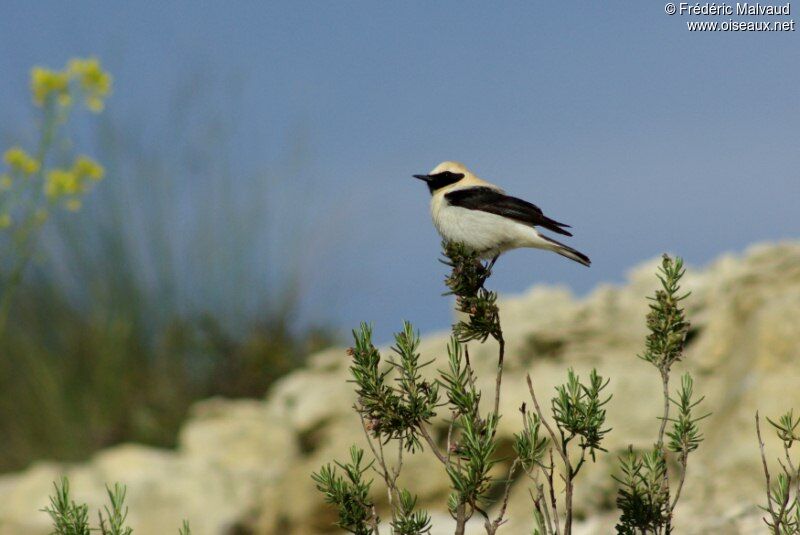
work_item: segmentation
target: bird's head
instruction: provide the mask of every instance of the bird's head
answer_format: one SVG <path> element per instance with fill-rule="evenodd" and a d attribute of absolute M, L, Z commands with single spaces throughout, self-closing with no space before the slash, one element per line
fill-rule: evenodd
<path fill-rule="evenodd" d="M 450 161 L 445 161 L 436 166 L 429 174 L 412 175 L 416 178 L 422 180 L 427 184 L 432 195 L 438 190 L 447 186 L 454 184 L 471 175 L 470 171 L 461 163 Z"/>

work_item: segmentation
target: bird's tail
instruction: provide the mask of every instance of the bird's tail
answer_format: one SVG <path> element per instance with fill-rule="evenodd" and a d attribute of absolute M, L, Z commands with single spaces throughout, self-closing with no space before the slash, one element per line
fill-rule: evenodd
<path fill-rule="evenodd" d="M 566 245 L 548 237 L 541 235 L 542 238 L 551 244 L 551 250 L 563 256 L 588 267 L 591 265 L 591 261 L 588 256 Z"/>

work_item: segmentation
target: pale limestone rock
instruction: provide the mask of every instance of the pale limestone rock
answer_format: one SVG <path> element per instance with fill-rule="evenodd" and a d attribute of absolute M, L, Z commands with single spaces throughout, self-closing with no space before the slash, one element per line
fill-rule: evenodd
<path fill-rule="evenodd" d="M 184 517 L 191 521 L 194 534 L 228 533 L 261 504 L 261 492 L 273 482 L 283 478 L 291 460 L 297 456 L 296 438 L 287 425 L 271 427 L 268 422 L 281 420 L 273 417 L 274 409 L 259 400 L 231 401 L 216 399 L 199 403 L 182 431 L 178 451 L 174 452 L 134 445 L 122 445 L 98 453 L 88 464 L 60 467 L 50 463 L 37 464 L 19 475 L 0 477 L 0 535 L 32 535 L 50 533 L 47 516 L 37 511 L 47 505 L 47 497 L 53 487 L 52 482 L 62 475 L 68 475 L 76 501 L 85 501 L 94 512 L 106 502 L 105 483 L 124 482 L 128 488 L 129 523 L 136 533 L 176 533 Z"/>

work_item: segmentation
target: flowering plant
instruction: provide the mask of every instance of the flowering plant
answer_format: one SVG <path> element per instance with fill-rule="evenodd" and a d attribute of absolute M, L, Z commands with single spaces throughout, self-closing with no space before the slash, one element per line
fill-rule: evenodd
<path fill-rule="evenodd" d="M 53 209 L 61 207 L 73 212 L 80 210 L 83 198 L 105 174 L 104 168 L 90 157 L 83 155 L 75 156 L 70 165 L 56 165 L 50 162 L 52 149 L 56 142 L 68 137 L 64 132 L 77 98 L 82 98 L 83 104 L 93 113 L 101 113 L 112 88 L 112 76 L 104 71 L 96 58 L 76 58 L 69 61 L 63 70 L 58 71 L 36 66 L 31 71 L 30 89 L 33 103 L 40 111 L 41 117 L 38 142 L 34 151 L 30 152 L 16 144 L 3 153 L 5 168 L 0 171 L 0 245 L 5 253 L 0 259 L 0 336 L 2 336 L 10 308 L 14 290 L 19 283 L 34 253 L 38 235 Z"/>

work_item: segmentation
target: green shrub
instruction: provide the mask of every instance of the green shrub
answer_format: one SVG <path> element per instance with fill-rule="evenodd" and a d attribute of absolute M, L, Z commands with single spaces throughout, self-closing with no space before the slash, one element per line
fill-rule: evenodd
<path fill-rule="evenodd" d="M 102 535 L 131 535 L 134 531 L 125 525 L 128 513 L 128 509 L 125 503 L 126 487 L 118 483 L 106 488 L 109 503 L 103 507 L 103 511 L 98 511 L 98 528 L 90 528 L 88 505 L 84 504 L 78 504 L 71 498 L 68 478 L 62 478 L 60 483 L 54 483 L 54 493 L 50 498 L 50 506 L 42 510 L 51 516 L 53 527 L 52 535 L 90 535 L 91 531 L 98 532 Z M 188 521 L 184 520 L 178 535 L 191 535 Z"/>
<path fill-rule="evenodd" d="M 429 533 L 432 521 L 426 511 L 414 511 L 416 499 L 410 490 L 398 485 L 404 455 L 430 449 L 451 481 L 448 508 L 455 522 L 455 534 L 463 534 L 467 523 L 474 517 L 480 518 L 487 534 L 492 535 L 505 523 L 509 493 L 515 477 L 526 476 L 532 501 L 534 535 L 571 534 L 574 520 L 573 490 L 582 467 L 605 451 L 603 441 L 610 429 L 606 425 L 606 406 L 612 398 L 604 392 L 610 381 L 593 369 L 585 382 L 571 369 L 567 369 L 566 382 L 558 387 L 547 411 L 540 406 L 530 374 L 527 379 L 532 408 L 523 403 L 521 429 L 513 438 L 513 454 L 506 476 L 498 480 L 491 472 L 500 460 L 497 437 L 505 344 L 495 293 L 485 288 L 493 264 L 480 263 L 475 255 L 459 244 L 444 243 L 444 254 L 451 271 L 445 282 L 465 318 L 454 325 L 448 349 L 448 366 L 434 382 L 424 379 L 420 370 L 433 361 L 423 361 L 418 351 L 419 336 L 408 322 L 396 336 L 392 356 L 385 359 L 372 343 L 370 326 L 363 324 L 353 335 L 351 374 L 357 396 L 356 407 L 373 460 L 364 461 L 365 452 L 353 445 L 350 462 L 324 466 L 313 478 L 326 500 L 339 510 L 338 527 L 355 534 L 379 533 L 380 516 L 370 494 L 372 482 L 363 476 L 371 468 L 388 488 L 391 533 Z M 623 457 L 618 504 L 622 512 L 618 533 L 670 533 L 673 511 L 685 479 L 688 457 L 702 441 L 694 410 L 702 398 L 694 400 L 692 376 L 685 374 L 676 398 L 669 396 L 670 367 L 682 358 L 688 325 L 680 302 L 679 283 L 683 274 L 682 261 L 664 257 L 659 278 L 663 285 L 653 299 L 647 321 L 650 332 L 642 358 L 659 369 L 663 385 L 664 408 L 655 446 L 646 454 Z M 469 342 L 484 342 L 491 337 L 499 346 L 494 394 L 488 413 L 479 406 L 484 393 L 476 387 L 476 377 L 469 360 Z M 439 411 L 449 416 L 445 442 L 434 440 L 430 429 Z M 676 456 L 680 470 L 674 497 L 670 498 L 667 453 Z M 386 458 L 384 444 L 397 442 L 397 459 Z"/>
<path fill-rule="evenodd" d="M 778 463 L 781 469 L 776 480 L 772 481 L 761 432 L 759 416 L 757 412 L 755 418 L 757 435 L 766 485 L 766 506 L 759 506 L 768 514 L 763 519 L 770 532 L 775 535 L 800 535 L 800 462 L 793 458 L 790 450 L 794 443 L 800 442 L 800 418 L 794 417 L 792 409 L 781 416 L 777 421 L 767 418 L 783 446 L 783 456 L 778 458 Z"/>
<path fill-rule="evenodd" d="M 647 325 L 650 332 L 646 340 L 646 351 L 639 357 L 658 369 L 663 389 L 663 414 L 659 417 L 661 421 L 653 448 L 639 455 L 630 447 L 627 456 L 620 459 L 622 476 L 614 476 L 620 485 L 617 504 L 622 513 L 617 529 L 618 534 L 671 534 L 673 514 L 684 485 L 690 454 L 698 448 L 703 439 L 697 423 L 711 414 L 697 415 L 695 410 L 704 398 L 694 399 L 694 381 L 689 373 L 684 374 L 676 397 L 671 397 L 669 391 L 670 373 L 673 365 L 682 359 L 690 325 L 681 304 L 690 294 L 680 294 L 680 282 L 685 272 L 681 258 L 674 260 L 664 254 L 658 276 L 661 287 L 650 300 L 650 311 L 647 316 Z M 673 497 L 668 466 L 668 455 L 675 455 L 679 469 Z"/>

